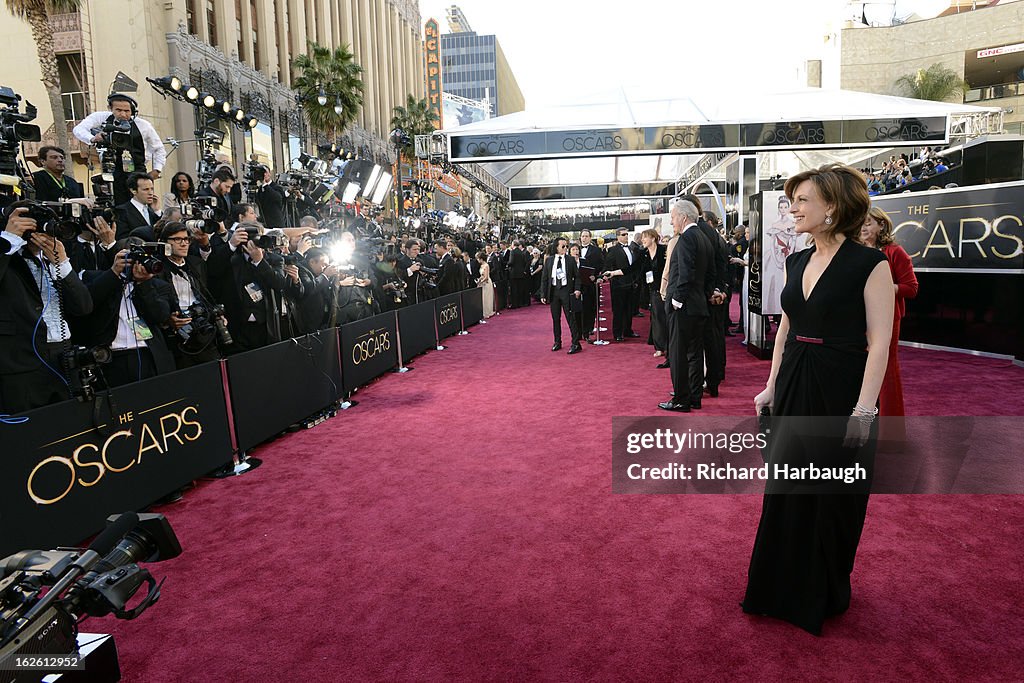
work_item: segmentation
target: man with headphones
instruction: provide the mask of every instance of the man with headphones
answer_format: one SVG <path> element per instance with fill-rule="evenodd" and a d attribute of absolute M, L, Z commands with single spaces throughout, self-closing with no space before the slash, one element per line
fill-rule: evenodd
<path fill-rule="evenodd" d="M 153 169 L 148 175 L 154 180 L 160 177 L 166 158 L 164 146 L 154 128 L 148 121 L 138 117 L 138 104 L 132 97 L 119 93 L 111 93 L 107 99 L 109 111 L 90 114 L 74 127 L 73 134 L 79 140 L 87 144 L 94 144 L 103 140 L 106 134 L 101 130 L 104 125 L 116 121 L 125 121 L 130 123 L 130 140 L 127 153 L 116 156 L 113 189 L 115 206 L 129 201 L 132 196 L 127 187 L 127 177 L 134 172 L 146 173 L 146 163 L 147 157 L 151 160 Z"/>

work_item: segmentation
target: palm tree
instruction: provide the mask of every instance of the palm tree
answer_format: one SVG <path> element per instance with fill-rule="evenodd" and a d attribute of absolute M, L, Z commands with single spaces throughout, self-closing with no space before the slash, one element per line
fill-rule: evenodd
<path fill-rule="evenodd" d="M 430 109 L 426 98 L 417 100 L 412 94 L 408 94 L 405 105 L 398 105 L 393 108 L 393 116 L 391 120 L 392 127 L 401 129 L 409 136 L 409 144 L 402 146 L 402 153 L 409 156 L 414 150 L 415 135 L 427 135 L 436 129 L 435 122 L 439 120 L 437 113 Z"/>
<path fill-rule="evenodd" d="M 80 4 L 79 0 L 6 0 L 7 9 L 16 17 L 28 21 L 37 49 L 37 55 L 41 70 L 41 80 L 46 88 L 54 123 L 58 147 L 68 150 L 68 132 L 65 123 L 58 66 L 51 28 L 49 22 L 51 16 L 58 14 L 77 12 Z"/>
<path fill-rule="evenodd" d="M 955 71 L 939 63 L 934 63 L 926 69 L 918 69 L 916 73 L 903 75 L 895 83 L 896 89 L 908 97 L 916 99 L 936 101 L 947 101 L 954 99 L 961 102 L 964 93 L 970 88 L 969 84 Z"/>
<path fill-rule="evenodd" d="M 296 56 L 292 62 L 293 73 L 297 74 L 293 81 L 293 87 L 301 97 L 311 127 L 334 138 L 354 121 L 363 101 L 362 67 L 354 62 L 354 55 L 345 44 L 332 50 L 313 42 L 308 42 L 308 54 Z M 316 101 L 321 92 L 326 94 L 328 100 L 322 106 Z M 341 113 L 336 113 L 335 108 L 340 101 Z"/>

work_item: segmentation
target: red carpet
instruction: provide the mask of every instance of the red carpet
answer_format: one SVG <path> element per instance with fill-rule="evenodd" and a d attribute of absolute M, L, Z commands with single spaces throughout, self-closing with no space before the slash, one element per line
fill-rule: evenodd
<path fill-rule="evenodd" d="M 415 372 L 387 376 L 357 394 L 361 405 L 311 430 L 290 435 L 256 450 L 264 466 L 239 478 L 206 483 L 165 509 L 186 552 L 178 559 L 152 566 L 157 576 L 168 576 L 160 603 L 136 621 L 88 620 L 84 631 L 116 633 L 126 681 L 548 680 L 787 679 L 1021 680 L 1024 499 L 1012 496 L 873 496 L 853 578 L 854 596 L 850 612 L 827 623 L 820 639 L 785 623 L 743 615 L 739 607 L 760 506 L 758 496 L 617 496 L 610 493 L 611 416 L 653 414 L 669 392 L 669 379 L 641 339 L 602 348 L 587 346 L 579 356 L 551 352 L 550 316 L 537 306 L 505 314 L 415 361 Z M 1024 371 L 1005 362 L 908 349 L 900 352 L 910 414 L 1013 415 L 1024 405 Z M 730 338 L 727 376 L 720 399 L 706 400 L 705 414 L 748 414 L 769 369 Z"/>

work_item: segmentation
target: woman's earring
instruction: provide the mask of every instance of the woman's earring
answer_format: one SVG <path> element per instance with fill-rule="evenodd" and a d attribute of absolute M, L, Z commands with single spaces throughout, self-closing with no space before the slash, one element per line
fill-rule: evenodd
<path fill-rule="evenodd" d="M 824 221 L 826 225 L 830 225 L 832 224 L 832 220 L 831 216 L 826 216 L 825 221 Z"/>

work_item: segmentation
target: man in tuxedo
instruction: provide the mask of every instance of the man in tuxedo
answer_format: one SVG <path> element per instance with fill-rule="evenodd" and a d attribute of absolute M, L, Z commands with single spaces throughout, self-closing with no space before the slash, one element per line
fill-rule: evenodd
<path fill-rule="evenodd" d="M 639 256 L 630 244 L 628 231 L 624 228 L 619 228 L 616 233 L 617 243 L 609 249 L 604 262 L 605 276 L 610 278 L 613 320 L 613 334 L 616 341 L 622 341 L 628 337 L 635 338 L 641 336 L 632 330 L 632 314 L 631 305 L 634 291 L 637 287 L 637 273 L 639 269 Z"/>
<path fill-rule="evenodd" d="M 232 191 L 236 184 L 235 174 L 229 166 L 220 166 L 215 170 L 209 183 L 202 185 L 197 192 L 197 196 L 210 197 L 215 197 L 220 214 L 226 217 L 230 215 L 231 209 L 235 202 L 232 198 Z M 225 227 L 231 228 L 227 224 Z"/>
<path fill-rule="evenodd" d="M 68 260 L 62 242 L 36 231 L 36 221 L 25 216 L 27 208 L 14 208 L 0 235 L 0 413 L 14 414 L 71 398 L 64 382 L 43 365 L 40 356 L 53 368 L 60 368 L 60 351 L 71 336 L 66 316 L 86 316 L 92 311 L 92 299 Z"/>
<path fill-rule="evenodd" d="M 567 254 L 567 239 L 559 238 L 555 241 L 553 253 L 547 257 L 542 274 L 541 287 L 541 304 L 549 303 L 552 317 L 554 338 L 553 352 L 562 349 L 560 316 L 564 316 L 569 325 L 572 341 L 568 354 L 572 355 L 581 352 L 581 333 L 574 314 L 581 303 L 581 288 L 580 273 L 574 258 Z"/>
<path fill-rule="evenodd" d="M 256 200 L 264 226 L 271 228 L 281 228 L 286 227 L 285 212 L 286 192 L 274 179 L 269 169 L 263 166 L 263 179 L 258 190 Z"/>
<path fill-rule="evenodd" d="M 592 243 L 592 235 L 590 229 L 582 229 L 580 236 L 580 266 L 593 269 L 595 278 L 602 272 L 603 254 L 596 244 Z M 582 336 L 590 342 L 590 336 L 594 331 L 597 314 L 597 295 L 596 288 L 592 282 L 588 284 L 584 283 L 582 294 L 583 309 L 582 314 Z"/>
<path fill-rule="evenodd" d="M 440 296 L 451 294 L 460 291 L 462 282 L 462 263 L 456 263 L 448 249 L 446 242 L 439 240 L 434 242 L 434 252 L 438 260 L 439 272 L 437 276 L 438 292 Z"/>
<path fill-rule="evenodd" d="M 495 310 L 499 312 L 508 306 L 508 277 L 505 258 L 506 254 L 506 243 L 501 242 L 488 259 L 488 264 L 490 267 L 491 278 L 495 285 Z"/>
<path fill-rule="evenodd" d="M 675 328 L 671 335 L 668 351 L 673 390 L 672 400 L 658 404 L 661 409 L 683 412 L 701 408 L 704 377 L 703 332 L 709 314 L 708 302 L 713 290 L 712 246 L 697 226 L 698 210 L 692 202 L 680 199 L 673 206 L 671 215 L 674 230 L 680 231 L 671 256 L 666 303 L 669 329 Z"/>
<path fill-rule="evenodd" d="M 713 273 L 714 290 L 709 301 L 709 318 L 705 327 L 703 341 L 705 357 L 707 390 L 711 397 L 718 397 L 719 385 L 724 377 L 726 357 L 725 335 L 727 315 L 727 299 L 729 291 L 729 260 L 728 247 L 718 230 L 718 221 L 716 216 L 710 212 L 704 212 L 698 203 L 698 211 L 702 213 L 697 222 L 698 227 L 712 245 L 713 253 L 712 263 L 710 269 Z M 693 195 L 683 195 L 693 204 L 698 199 Z"/>
<path fill-rule="evenodd" d="M 511 308 L 518 308 L 529 304 L 529 260 L 525 253 L 519 240 L 514 240 L 508 254 L 507 261 L 510 286 L 510 298 Z"/>
<path fill-rule="evenodd" d="M 151 205 L 154 195 L 154 187 L 153 180 L 147 175 L 143 173 L 132 173 L 127 180 L 127 186 L 131 196 L 130 200 L 114 207 L 116 234 L 118 240 L 128 236 L 134 229 L 147 226 L 152 227 L 160 218 L 158 214 L 152 210 Z"/>
<path fill-rule="evenodd" d="M 33 173 L 33 183 L 36 193 L 36 201 L 58 201 L 64 199 L 80 199 L 84 197 L 83 186 L 72 177 L 65 175 L 65 165 L 66 155 L 63 149 L 55 146 L 44 146 L 39 149 L 38 157 L 42 170 Z"/>

